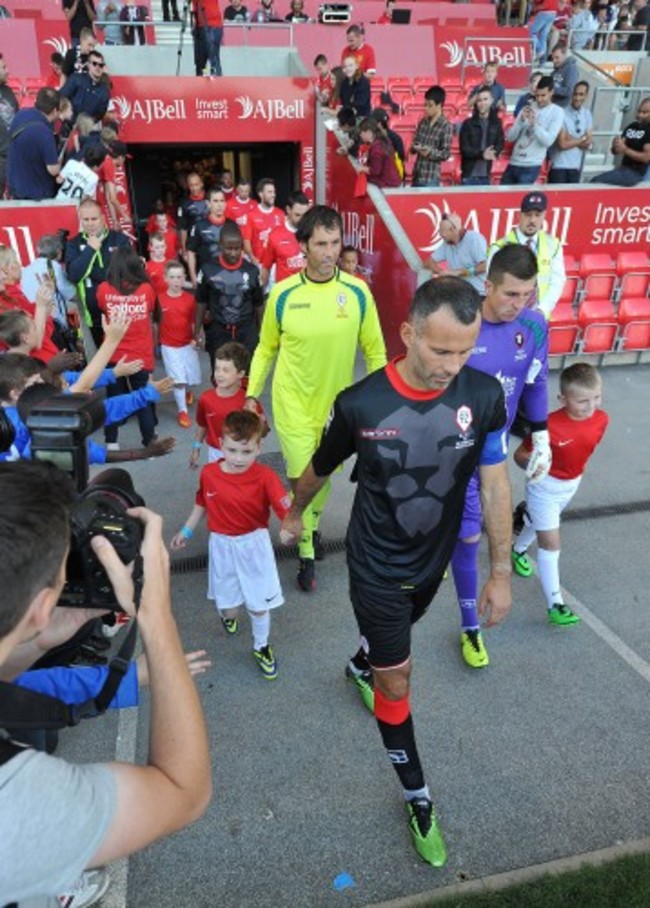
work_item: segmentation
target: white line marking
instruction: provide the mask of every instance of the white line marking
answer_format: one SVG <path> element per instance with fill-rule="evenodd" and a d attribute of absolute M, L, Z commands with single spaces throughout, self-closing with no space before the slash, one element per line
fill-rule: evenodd
<path fill-rule="evenodd" d="M 115 758 L 116 762 L 135 763 L 137 731 L 139 708 L 131 708 L 119 710 Z M 126 908 L 127 903 L 129 859 L 124 858 L 110 864 L 109 870 L 111 878 L 111 884 L 107 892 L 101 901 L 103 908 Z"/>

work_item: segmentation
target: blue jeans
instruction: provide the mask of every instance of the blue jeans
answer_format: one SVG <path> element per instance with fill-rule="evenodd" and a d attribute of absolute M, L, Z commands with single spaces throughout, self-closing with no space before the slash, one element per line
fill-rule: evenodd
<path fill-rule="evenodd" d="M 440 181 L 436 179 L 433 179 L 429 181 L 418 181 L 411 184 L 415 187 L 440 187 Z"/>
<path fill-rule="evenodd" d="M 212 76 L 222 76 L 222 71 L 220 57 L 220 47 L 223 36 L 223 27 L 210 27 L 206 26 L 203 30 L 206 50 Z"/>
<path fill-rule="evenodd" d="M 148 384 L 151 373 L 146 370 L 142 370 L 130 376 L 117 378 L 117 381 L 107 386 L 106 391 L 107 397 L 112 397 L 138 390 L 144 387 Z M 136 412 L 142 439 L 142 443 L 145 447 L 154 439 L 156 432 L 157 418 L 155 405 L 150 403 Z M 105 426 L 104 433 L 106 443 L 117 442 L 119 425 L 124 422 Z"/>
<path fill-rule="evenodd" d="M 621 166 L 614 169 L 596 176 L 589 181 L 592 183 L 601 183 L 620 186 L 634 186 L 641 182 L 646 178 L 643 172 L 637 171 L 629 167 Z"/>
<path fill-rule="evenodd" d="M 550 32 L 552 28 L 555 17 L 555 12 L 540 12 L 535 15 L 534 21 L 529 25 L 530 34 L 534 41 L 534 50 L 535 56 L 544 58 L 547 56 L 548 40 Z"/>
<path fill-rule="evenodd" d="M 509 164 L 504 172 L 502 176 L 500 185 L 526 185 L 533 184 L 539 175 L 541 169 L 541 165 L 529 166 L 518 166 Z"/>
<path fill-rule="evenodd" d="M 490 184 L 490 180 L 489 176 L 471 176 L 462 178 L 462 185 L 485 186 Z"/>

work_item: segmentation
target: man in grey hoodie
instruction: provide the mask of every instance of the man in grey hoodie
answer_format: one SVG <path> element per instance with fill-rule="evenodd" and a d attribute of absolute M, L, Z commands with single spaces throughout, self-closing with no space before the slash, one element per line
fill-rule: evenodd
<path fill-rule="evenodd" d="M 552 103 L 553 81 L 550 76 L 544 76 L 539 81 L 535 90 L 535 101 L 523 107 L 506 136 L 507 141 L 514 143 L 510 161 L 502 177 L 501 185 L 510 185 L 533 184 L 538 177 L 548 149 L 555 141 L 563 124 L 563 109 Z"/>

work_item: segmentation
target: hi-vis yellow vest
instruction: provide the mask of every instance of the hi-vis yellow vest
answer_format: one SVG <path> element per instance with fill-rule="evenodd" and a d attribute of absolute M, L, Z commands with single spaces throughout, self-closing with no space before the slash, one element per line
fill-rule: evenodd
<path fill-rule="evenodd" d="M 552 259 L 560 249 L 560 243 L 558 239 L 540 230 L 537 235 L 537 252 L 536 256 L 538 268 L 537 283 L 537 297 L 539 308 L 544 308 L 543 303 L 550 286 L 552 266 Z M 492 245 L 499 249 L 508 244 L 520 244 L 516 231 L 513 229 Z"/>

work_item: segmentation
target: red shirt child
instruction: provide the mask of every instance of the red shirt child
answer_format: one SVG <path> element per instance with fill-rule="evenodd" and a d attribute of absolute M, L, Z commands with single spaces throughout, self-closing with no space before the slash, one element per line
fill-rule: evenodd
<path fill-rule="evenodd" d="M 194 296 L 188 292 L 183 291 L 180 296 L 173 296 L 166 290 L 158 294 L 158 301 L 161 317 L 159 332 L 159 342 L 163 345 L 173 347 L 183 347 L 192 343 L 194 332 L 194 326 L 196 311 L 196 301 Z"/>

